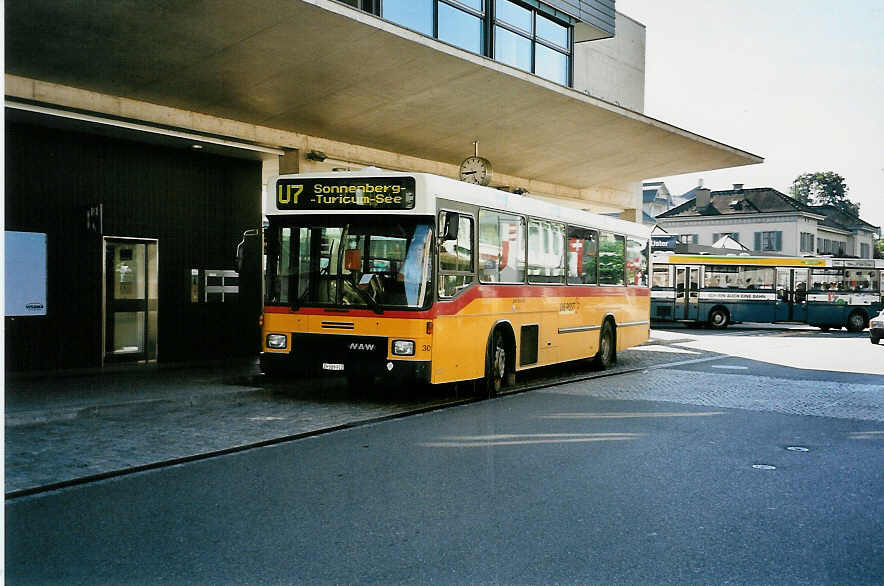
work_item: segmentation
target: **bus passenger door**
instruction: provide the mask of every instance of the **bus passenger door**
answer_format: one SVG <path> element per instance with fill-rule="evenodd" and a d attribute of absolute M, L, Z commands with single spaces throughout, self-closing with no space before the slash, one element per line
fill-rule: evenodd
<path fill-rule="evenodd" d="M 809 273 L 809 269 L 792 269 L 792 321 L 807 322 L 807 296 Z"/>
<path fill-rule="evenodd" d="M 673 316 L 676 320 L 687 319 L 686 288 L 686 267 L 676 267 L 675 274 L 675 296 Z"/>
<path fill-rule="evenodd" d="M 807 301 L 808 269 L 799 269 L 777 268 L 775 313 L 774 321 L 807 321 Z"/>
<path fill-rule="evenodd" d="M 700 274 L 700 267 L 690 267 L 688 270 L 687 295 L 686 312 L 685 318 L 692 320 L 699 320 L 699 296 Z"/>

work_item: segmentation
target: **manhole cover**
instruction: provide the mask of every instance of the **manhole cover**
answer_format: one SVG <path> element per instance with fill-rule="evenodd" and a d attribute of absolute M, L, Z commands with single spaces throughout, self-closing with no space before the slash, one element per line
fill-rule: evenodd
<path fill-rule="evenodd" d="M 751 466 L 753 469 L 766 470 L 775 470 L 776 468 L 775 466 L 762 464 L 756 464 Z"/>
<path fill-rule="evenodd" d="M 789 451 L 800 452 L 808 452 L 809 450 L 808 448 L 796 446 L 790 446 L 785 449 Z"/>

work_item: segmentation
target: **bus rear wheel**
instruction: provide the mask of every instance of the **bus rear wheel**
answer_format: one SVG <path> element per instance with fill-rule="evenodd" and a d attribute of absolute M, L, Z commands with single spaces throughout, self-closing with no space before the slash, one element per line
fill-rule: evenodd
<path fill-rule="evenodd" d="M 864 312 L 857 310 L 850 314 L 847 321 L 847 329 L 851 332 L 860 332 L 867 327 L 867 318 Z"/>
<path fill-rule="evenodd" d="M 492 397 L 498 394 L 507 380 L 507 354 L 506 343 L 500 329 L 495 329 L 491 337 L 486 353 L 486 357 L 485 378 L 484 385 L 487 396 Z"/>
<path fill-rule="evenodd" d="M 597 368 L 602 369 L 606 369 L 613 365 L 616 361 L 616 340 L 613 326 L 608 319 L 603 324 L 600 335 L 598 351 L 593 360 L 593 365 Z"/>
<path fill-rule="evenodd" d="M 708 320 L 709 326 L 714 329 L 723 329 L 727 327 L 729 320 L 728 312 L 723 308 L 718 307 L 709 312 Z"/>

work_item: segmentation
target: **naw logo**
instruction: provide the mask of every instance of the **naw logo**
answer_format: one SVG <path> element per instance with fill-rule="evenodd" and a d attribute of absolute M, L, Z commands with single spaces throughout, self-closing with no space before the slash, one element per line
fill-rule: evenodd
<path fill-rule="evenodd" d="M 349 350 L 364 351 L 374 351 L 376 347 L 376 344 L 366 343 L 354 343 L 349 344 Z"/>

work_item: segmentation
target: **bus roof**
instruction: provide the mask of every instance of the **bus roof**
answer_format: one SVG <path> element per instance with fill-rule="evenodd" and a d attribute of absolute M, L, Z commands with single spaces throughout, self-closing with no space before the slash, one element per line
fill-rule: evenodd
<path fill-rule="evenodd" d="M 416 199 L 414 208 L 405 210 L 359 210 L 358 213 L 371 214 L 436 215 L 436 199 L 445 199 L 517 214 L 559 221 L 565 223 L 594 228 L 645 239 L 650 238 L 650 229 L 643 225 L 533 198 L 529 195 L 514 194 L 493 188 L 474 185 L 450 178 L 426 173 L 396 172 L 369 167 L 358 171 L 347 171 L 328 173 L 289 174 L 272 177 L 268 183 L 265 198 L 265 214 L 269 216 L 299 214 L 321 214 L 328 215 L 353 214 L 354 210 L 328 210 L 322 209 L 300 210 L 280 210 L 277 206 L 277 180 L 349 180 L 365 178 L 386 179 L 409 177 L 415 179 Z"/>
<path fill-rule="evenodd" d="M 800 267 L 838 267 L 861 268 L 884 268 L 884 260 L 866 259 L 857 259 L 822 257 L 788 257 L 733 255 L 692 255 L 665 253 L 654 253 L 653 258 L 655 264 L 692 264 L 715 265 L 730 265 Z"/>

